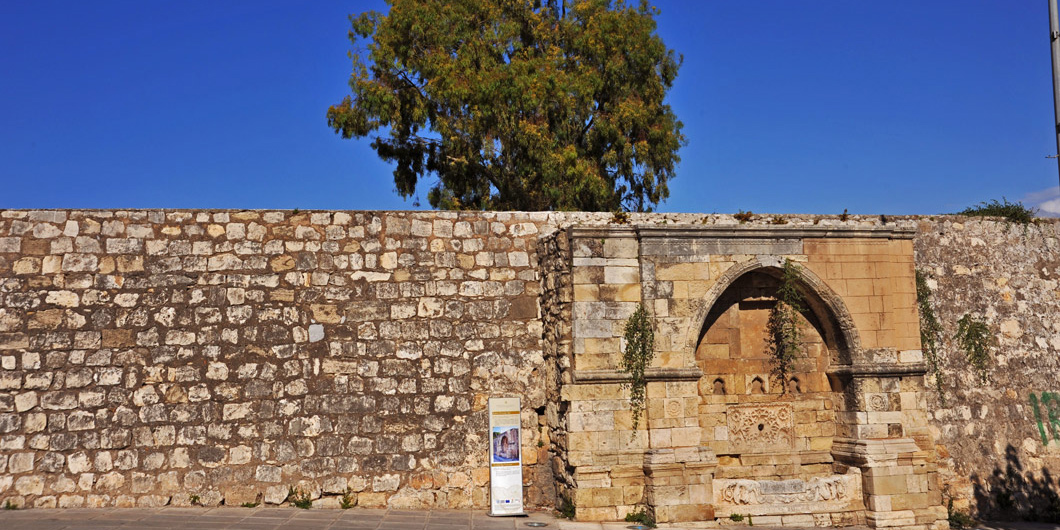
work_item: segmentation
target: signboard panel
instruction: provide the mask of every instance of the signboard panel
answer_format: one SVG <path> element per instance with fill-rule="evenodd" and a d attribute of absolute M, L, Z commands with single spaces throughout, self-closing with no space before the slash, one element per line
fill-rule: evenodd
<path fill-rule="evenodd" d="M 521 434 L 520 429 L 520 397 L 512 398 L 490 398 L 488 402 L 489 424 L 490 504 L 490 516 L 523 515 Z"/>

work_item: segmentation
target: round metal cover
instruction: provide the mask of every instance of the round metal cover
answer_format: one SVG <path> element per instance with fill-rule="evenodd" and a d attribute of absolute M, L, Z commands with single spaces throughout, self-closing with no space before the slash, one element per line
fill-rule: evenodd
<path fill-rule="evenodd" d="M 527 521 L 526 526 L 537 528 L 540 527 L 544 527 L 548 525 L 547 523 L 534 521 L 532 522 L 528 522 Z"/>

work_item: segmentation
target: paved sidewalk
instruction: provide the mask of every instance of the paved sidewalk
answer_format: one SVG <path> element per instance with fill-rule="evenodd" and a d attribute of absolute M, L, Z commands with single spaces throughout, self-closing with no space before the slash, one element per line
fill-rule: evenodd
<path fill-rule="evenodd" d="M 451 511 L 445 510 L 423 511 L 354 509 L 346 510 L 330 509 L 302 510 L 294 508 L 261 507 L 255 508 L 220 507 L 216 508 L 168 508 L 35 509 L 0 511 L 0 530 L 60 530 L 64 529 L 91 530 L 159 530 L 173 528 L 183 530 L 468 530 L 535 530 L 529 523 L 544 523 L 542 530 L 627 530 L 632 523 L 592 523 L 568 521 L 543 512 L 535 512 L 525 517 L 489 517 L 482 511 Z M 1060 525 L 1019 522 L 990 522 L 976 526 L 981 530 L 1060 530 Z M 759 526 L 726 525 L 722 527 L 714 522 L 659 526 L 679 529 L 778 530 Z M 867 530 L 862 527 L 848 527 L 848 530 Z"/>
<path fill-rule="evenodd" d="M 22 510 L 0 511 L 0 530 L 57 530 L 66 529 L 89 530 L 119 529 L 126 530 L 158 530 L 172 528 L 183 530 L 452 530 L 533 530 L 525 523 L 538 522 L 548 524 L 543 530 L 600 530 L 600 524 L 573 523 L 557 519 L 547 513 L 533 513 L 525 517 L 489 517 L 482 511 L 416 511 L 360 509 L 303 509 L 271 507 L 246 508 L 232 507 L 204 508 L 166 508 L 28 509 Z M 577 526 L 561 528 L 560 523 Z"/>

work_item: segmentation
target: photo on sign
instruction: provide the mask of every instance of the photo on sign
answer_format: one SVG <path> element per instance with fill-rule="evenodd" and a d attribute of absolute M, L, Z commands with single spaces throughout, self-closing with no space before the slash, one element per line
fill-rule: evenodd
<path fill-rule="evenodd" d="M 520 427 L 493 427 L 492 431 L 493 463 L 498 463 L 519 462 L 519 439 L 520 441 L 519 433 Z"/>

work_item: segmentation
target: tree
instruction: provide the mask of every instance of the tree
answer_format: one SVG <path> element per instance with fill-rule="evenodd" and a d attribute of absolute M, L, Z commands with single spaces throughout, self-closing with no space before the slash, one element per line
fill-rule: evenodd
<path fill-rule="evenodd" d="M 374 135 L 372 146 L 382 159 L 396 163 L 394 176 L 397 193 L 406 198 L 413 195 L 421 178 L 437 177 L 427 196 L 432 207 L 449 209 L 649 211 L 669 194 L 667 184 L 673 176 L 680 146 L 685 143 L 681 124 L 663 98 L 674 81 L 681 59 L 655 35 L 655 9 L 642 2 L 636 7 L 604 0 L 391 0 L 388 14 L 370 11 L 351 18 L 350 41 L 368 40 L 367 49 L 352 53 L 351 94 L 327 111 L 328 124 L 345 139 Z"/>

